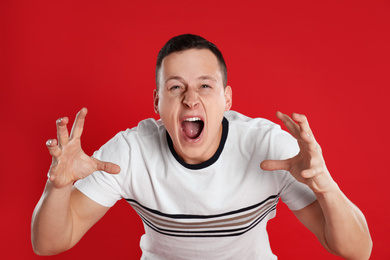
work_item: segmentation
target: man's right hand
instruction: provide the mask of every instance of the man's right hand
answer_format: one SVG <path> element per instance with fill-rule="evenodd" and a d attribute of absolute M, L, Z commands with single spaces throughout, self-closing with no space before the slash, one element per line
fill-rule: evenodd
<path fill-rule="evenodd" d="M 49 180 L 53 183 L 55 188 L 61 188 L 73 183 L 78 180 L 86 177 L 96 171 L 101 170 L 112 174 L 116 174 L 120 172 L 120 168 L 118 165 L 108 162 L 104 162 L 86 155 L 81 147 L 81 137 L 87 112 L 87 108 L 82 108 L 77 115 L 70 134 L 69 136 L 67 125 L 69 120 L 66 116 L 57 120 L 57 136 L 58 140 L 54 139 L 48 140 L 46 144 L 52 157 L 52 163 L 48 175 Z"/>
<path fill-rule="evenodd" d="M 52 139 L 47 142 L 47 146 L 52 157 L 52 163 L 49 172 L 49 179 L 46 184 L 45 189 L 34 211 L 32 218 L 31 241 L 35 253 L 39 255 L 53 255 L 67 250 L 73 247 L 83 236 L 109 209 L 97 203 L 73 187 L 73 182 L 86 177 L 95 171 L 100 170 L 110 173 L 115 174 L 120 172 L 120 167 L 116 164 L 100 161 L 85 154 L 81 147 L 81 137 L 87 112 L 87 108 L 83 108 L 77 115 L 70 136 L 68 132 L 67 125 L 70 120 L 66 117 L 57 120 L 57 139 Z"/>

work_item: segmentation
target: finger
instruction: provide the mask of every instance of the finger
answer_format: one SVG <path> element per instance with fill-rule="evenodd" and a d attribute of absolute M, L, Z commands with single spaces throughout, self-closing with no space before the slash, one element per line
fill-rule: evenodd
<path fill-rule="evenodd" d="M 97 164 L 97 170 L 105 171 L 106 172 L 112 174 L 118 174 L 120 171 L 121 170 L 119 166 L 116 164 L 108 162 L 104 162 L 94 158 L 94 159 Z"/>
<path fill-rule="evenodd" d="M 302 114 L 294 113 L 292 115 L 293 120 L 295 120 L 298 124 L 300 126 L 301 130 L 305 132 L 307 135 L 312 136 L 313 134 L 306 116 Z"/>
<path fill-rule="evenodd" d="M 49 151 L 50 155 L 54 157 L 54 158 L 58 158 L 61 154 L 62 151 L 57 144 L 57 140 L 55 139 L 49 139 L 46 143 L 46 145 Z"/>
<path fill-rule="evenodd" d="M 76 116 L 76 118 L 71 131 L 70 139 L 76 138 L 80 138 L 82 134 L 84 126 L 85 118 L 87 114 L 88 110 L 86 108 L 82 108 L 78 113 Z"/>
<path fill-rule="evenodd" d="M 289 159 L 285 160 L 266 160 L 262 161 L 260 165 L 261 169 L 268 171 L 283 170 L 284 170 L 288 171 L 290 168 L 291 160 Z"/>
<path fill-rule="evenodd" d="M 312 178 L 316 175 L 315 174 L 314 170 L 310 169 L 307 169 L 303 171 L 302 170 L 301 175 L 302 177 L 308 179 L 308 178 Z"/>
<path fill-rule="evenodd" d="M 51 181 L 55 180 L 54 179 L 54 176 L 51 175 L 50 170 L 47 174 L 47 178 Z"/>
<path fill-rule="evenodd" d="M 287 128 L 292 135 L 297 139 L 300 137 L 300 130 L 299 125 L 292 120 L 289 116 L 279 111 L 276 114 L 277 118 L 279 118 Z"/>
<path fill-rule="evenodd" d="M 69 120 L 67 117 L 62 117 L 64 118 L 61 118 L 56 121 L 57 129 L 57 136 L 58 142 L 60 147 L 67 144 L 69 139 L 69 135 L 67 127 Z"/>
<path fill-rule="evenodd" d="M 294 120 L 296 120 L 300 127 L 301 131 L 301 134 L 300 132 L 301 137 L 308 145 L 309 150 L 314 151 L 316 151 L 320 149 L 319 145 L 318 144 L 316 141 L 312 131 L 309 125 L 309 123 L 306 116 L 301 114 L 294 113 L 292 116 Z"/>

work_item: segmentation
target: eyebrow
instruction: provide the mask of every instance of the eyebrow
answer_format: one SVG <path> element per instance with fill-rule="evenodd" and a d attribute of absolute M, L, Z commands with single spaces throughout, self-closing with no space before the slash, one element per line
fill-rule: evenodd
<path fill-rule="evenodd" d="M 182 82 L 186 82 L 185 81 L 182 77 L 176 76 L 170 76 L 172 77 L 168 77 L 165 81 L 164 83 L 166 84 L 168 82 L 172 80 L 177 80 Z"/>
<path fill-rule="evenodd" d="M 206 75 L 198 77 L 198 79 L 203 80 L 210 80 L 216 82 L 217 82 L 217 78 L 216 80 L 213 76 Z"/>
<path fill-rule="evenodd" d="M 182 82 L 186 82 L 182 77 L 178 76 L 170 76 L 172 77 L 168 77 L 165 81 L 165 84 L 170 81 L 173 80 L 177 80 Z M 204 76 L 200 76 L 196 79 L 199 80 L 210 80 L 216 82 L 217 82 L 217 78 L 216 80 L 213 76 L 206 75 L 202 75 Z"/>

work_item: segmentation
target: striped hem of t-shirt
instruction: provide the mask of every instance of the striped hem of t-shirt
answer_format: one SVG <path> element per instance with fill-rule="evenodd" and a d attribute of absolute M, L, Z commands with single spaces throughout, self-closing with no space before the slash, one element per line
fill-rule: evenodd
<path fill-rule="evenodd" d="M 279 194 L 270 196 L 266 199 L 254 205 L 228 212 L 214 215 L 173 214 L 165 213 L 142 205 L 135 200 L 130 199 L 126 199 L 138 214 L 146 225 L 153 230 L 164 235 L 180 237 L 219 237 L 238 236 L 248 232 L 264 220 L 269 213 L 275 210 L 280 197 Z"/>

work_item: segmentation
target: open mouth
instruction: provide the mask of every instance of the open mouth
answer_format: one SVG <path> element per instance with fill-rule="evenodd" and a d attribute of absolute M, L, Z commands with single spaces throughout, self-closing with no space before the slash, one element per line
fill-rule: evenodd
<path fill-rule="evenodd" d="M 204 123 L 200 118 L 196 117 L 191 117 L 193 118 L 188 118 L 183 121 L 182 120 L 181 126 L 185 136 L 191 139 L 197 139 L 200 135 L 202 132 L 204 127 Z"/>

